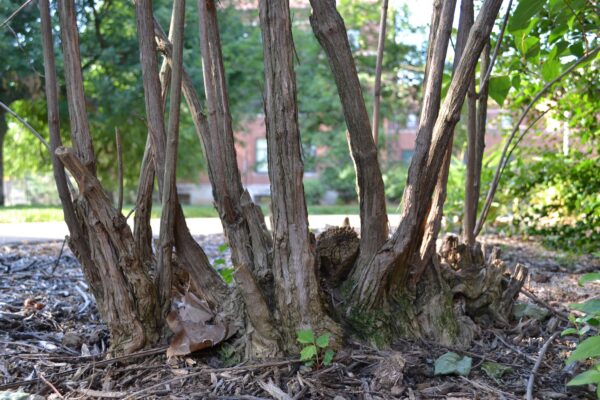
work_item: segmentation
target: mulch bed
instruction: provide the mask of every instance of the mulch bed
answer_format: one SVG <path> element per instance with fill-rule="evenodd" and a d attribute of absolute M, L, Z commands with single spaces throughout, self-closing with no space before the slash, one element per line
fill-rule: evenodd
<path fill-rule="evenodd" d="M 508 329 L 485 329 L 467 352 L 430 343 L 400 340 L 389 350 L 382 351 L 351 342 L 343 352 L 337 354 L 331 366 L 317 370 L 308 369 L 297 360 L 276 360 L 255 364 L 227 365 L 220 349 L 199 352 L 185 357 L 165 359 L 165 346 L 118 358 L 110 358 L 105 353 L 109 343 L 108 331 L 101 321 L 76 259 L 67 247 L 61 251 L 62 242 L 17 245 L 0 247 L 0 399 L 28 397 L 14 394 L 18 391 L 31 394 L 31 398 L 79 398 L 274 399 L 523 399 L 533 367 L 539 359 L 540 350 L 550 337 L 568 325 L 563 319 L 568 312 L 567 303 L 584 300 L 598 294 L 598 284 L 580 287 L 576 284 L 579 274 L 600 269 L 599 260 L 588 257 L 566 259 L 559 254 L 542 249 L 536 243 L 486 236 L 486 244 L 501 245 L 509 266 L 519 261 L 530 268 L 531 277 L 526 285 L 527 297 L 522 293 L 519 300 L 535 303 L 551 311 L 544 321 L 523 318 Z M 543 357 L 536 375 L 534 393 L 537 399 L 594 399 L 594 394 L 586 388 L 566 388 L 564 384 L 584 368 L 581 364 L 565 368 L 564 360 L 575 344 L 574 338 L 557 336 Z M 468 377 L 433 375 L 434 360 L 448 350 L 473 358 L 473 366 Z M 198 238 L 212 260 L 225 256 L 218 248 L 225 241 L 220 234 Z M 482 368 L 484 362 L 496 362 L 512 368 L 500 379 L 489 378 Z"/>

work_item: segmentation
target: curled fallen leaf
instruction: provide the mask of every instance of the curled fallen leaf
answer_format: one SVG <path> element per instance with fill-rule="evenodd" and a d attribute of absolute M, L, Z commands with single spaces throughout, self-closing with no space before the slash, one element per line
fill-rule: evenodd
<path fill-rule="evenodd" d="M 26 298 L 23 304 L 23 307 L 24 311 L 29 312 L 33 312 L 42 310 L 45 306 L 45 304 L 38 302 L 35 300 L 31 298 Z"/>
<path fill-rule="evenodd" d="M 216 316 L 205 301 L 199 299 L 191 293 L 188 292 L 176 299 L 173 299 L 172 305 L 172 309 L 167 317 L 167 324 L 171 330 L 175 335 L 171 342 L 167 352 L 167 357 L 186 355 L 190 353 L 214 346 L 224 340 L 232 336 L 236 332 L 226 323 L 215 320 Z"/>

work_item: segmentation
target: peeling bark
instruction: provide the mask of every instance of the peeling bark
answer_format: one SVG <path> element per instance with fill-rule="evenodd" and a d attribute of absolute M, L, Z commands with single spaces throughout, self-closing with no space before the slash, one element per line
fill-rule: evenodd
<path fill-rule="evenodd" d="M 154 38 L 154 21 L 151 0 L 137 0 L 136 5 L 136 11 L 141 64 L 145 95 L 147 122 L 152 145 L 153 159 L 159 188 L 159 192 L 162 197 L 166 143 L 160 79 L 159 79 L 158 62 L 156 58 L 156 44 Z M 178 201 L 175 212 L 175 240 L 177 253 L 179 260 L 190 276 L 197 293 L 214 307 L 226 301 L 230 292 L 225 284 L 218 274 L 211 266 L 203 250 L 195 241 L 189 232 L 181 206 Z"/>
<path fill-rule="evenodd" d="M 361 234 L 360 255 L 356 265 L 358 274 L 388 238 L 388 222 L 383 181 L 377 155 L 377 148 L 373 139 L 370 122 L 343 20 L 336 9 L 335 0 L 311 0 L 312 12 L 310 22 L 316 37 L 327 55 L 341 101 L 348 130 L 347 136 L 357 176 L 357 187 L 360 206 Z"/>
<path fill-rule="evenodd" d="M 159 318 L 156 301 L 157 297 L 155 289 L 137 254 L 131 231 L 123 216 L 114 209 L 111 201 L 102 188 L 98 180 L 70 149 L 59 147 L 54 153 L 71 173 L 79 186 L 79 195 L 75 202 L 75 206 L 84 230 L 88 233 L 88 243 L 99 279 L 98 285 L 103 292 L 103 304 L 102 315 L 110 329 L 112 340 L 111 347 L 129 353 L 139 349 L 158 340 L 158 331 L 157 326 Z"/>
<path fill-rule="evenodd" d="M 174 242 L 174 222 L 177 205 L 176 169 L 179 138 L 179 126 L 181 95 L 183 52 L 183 36 L 185 21 L 185 0 L 175 0 L 173 7 L 173 21 L 172 25 L 173 35 L 173 50 L 168 131 L 165 156 L 164 174 L 163 179 L 164 184 L 162 194 L 162 210 L 160 228 L 158 260 L 156 274 L 156 283 L 162 315 L 166 317 L 170 308 L 173 270 L 172 257 Z"/>
<path fill-rule="evenodd" d="M 317 263 L 314 243 L 311 243 L 303 185 L 303 165 L 301 155 L 295 76 L 293 64 L 293 47 L 289 4 L 287 0 L 260 0 L 259 5 L 265 67 L 265 106 L 269 170 L 273 216 L 273 266 L 279 322 L 282 330 L 284 347 L 289 351 L 296 348 L 296 329 L 310 327 L 317 333 L 325 330 L 337 334 L 336 324 L 326 315 L 320 299 L 318 282 L 316 273 Z M 371 143 L 370 128 L 366 132 Z"/>
<path fill-rule="evenodd" d="M 63 51 L 65 76 L 67 75 L 71 78 L 66 80 L 71 134 L 71 138 L 77 155 L 92 173 L 95 174 L 96 170 L 95 156 L 91 137 L 89 129 L 89 122 L 87 116 L 80 57 L 79 38 L 79 31 L 76 23 L 75 8 L 75 2 L 72 0 L 59 0 L 58 7 L 61 29 L 61 39 Z"/>
<path fill-rule="evenodd" d="M 387 290 L 403 290 L 407 274 L 411 268 L 412 257 L 420 246 L 425 219 L 428 214 L 435 185 L 443 163 L 443 157 L 439 156 L 444 153 L 450 142 L 455 125 L 460 117 L 460 113 L 468 88 L 464 83 L 472 76 L 480 54 L 493 27 L 495 19 L 501 4 L 501 0 L 486 0 L 469 35 L 464 53 L 457 67 L 444 102 L 433 127 L 430 144 L 427 135 L 418 134 L 414 158 L 409 169 L 409 175 L 403 199 L 403 207 L 400 225 L 390 241 L 383 246 L 356 281 L 351 294 L 351 303 L 363 309 L 369 309 L 382 304 Z M 431 119 L 428 113 L 428 97 L 434 94 L 427 91 L 421 120 Z M 442 56 L 435 51 L 432 57 Z M 430 74 L 428 85 L 434 80 Z"/>
<path fill-rule="evenodd" d="M 198 7 L 205 93 L 207 101 L 208 127 L 207 137 L 203 137 L 207 150 L 206 155 L 216 208 L 219 212 L 222 224 L 232 252 L 232 260 L 235 267 L 235 279 L 246 305 L 249 319 L 255 329 L 253 340 L 259 346 L 253 352 L 274 356 L 278 348 L 276 331 L 273 325 L 271 311 L 259 282 L 272 298 L 272 274 L 270 270 L 270 243 L 254 241 L 250 226 L 255 228 L 259 237 L 264 237 L 267 232 L 260 232 L 260 228 L 264 226 L 264 218 L 260 209 L 252 204 L 249 194 L 243 189 L 237 164 L 234 140 L 217 22 L 216 5 L 213 0 L 198 0 Z M 244 212 L 242 202 L 250 212 Z"/>

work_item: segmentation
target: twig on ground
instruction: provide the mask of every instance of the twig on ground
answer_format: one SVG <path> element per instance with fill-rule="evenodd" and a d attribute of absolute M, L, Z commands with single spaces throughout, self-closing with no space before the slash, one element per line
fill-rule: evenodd
<path fill-rule="evenodd" d="M 569 322 L 568 316 L 569 315 L 561 311 L 560 311 L 553 307 L 545 301 L 541 299 L 527 289 L 523 287 L 521 289 L 521 293 L 532 300 L 536 303 L 543 307 L 547 309 L 558 317 L 565 322 Z"/>
<path fill-rule="evenodd" d="M 529 400 L 533 400 L 533 388 L 536 374 L 543 360 L 545 354 L 547 350 L 552 342 L 559 334 L 559 332 L 555 332 L 544 344 L 540 350 L 537 360 L 532 370 L 528 381 L 526 399 Z"/>
<path fill-rule="evenodd" d="M 518 397 L 489 385 L 482 382 L 478 382 L 467 378 L 462 376 L 459 377 L 464 381 L 467 382 L 477 389 L 500 396 L 500 398 L 514 399 L 518 399 Z"/>
<path fill-rule="evenodd" d="M 510 344 L 501 336 L 494 331 L 495 332 L 493 332 L 497 339 L 509 349 L 526 359 L 535 363 L 537 361 L 536 358 L 524 353 L 519 349 L 517 347 L 513 346 Z"/>
<path fill-rule="evenodd" d="M 84 300 L 84 304 L 83 305 L 78 311 L 79 314 L 84 314 L 84 313 L 87 309 L 91 303 L 91 301 L 88 295 L 80 288 L 78 284 L 75 284 L 74 287 L 75 289 Z"/>
<path fill-rule="evenodd" d="M 138 396 L 154 389 L 182 380 L 199 376 L 203 374 L 212 373 L 219 373 L 240 370 L 245 370 L 258 369 L 267 367 L 282 366 L 303 362 L 297 358 L 292 360 L 279 361 L 256 364 L 241 365 L 232 367 L 216 369 L 204 368 L 197 372 L 186 375 L 178 376 L 156 384 L 145 388 L 131 394 L 122 400 L 129 400 L 134 399 Z"/>
<path fill-rule="evenodd" d="M 67 236 L 66 235 L 61 246 L 61 248 L 58 256 L 51 271 L 51 272 L 53 275 L 55 271 L 58 266 L 63 253 L 64 248 L 67 240 Z"/>
<path fill-rule="evenodd" d="M 110 359 L 98 361 L 93 363 L 94 367 L 106 366 L 115 363 L 122 362 L 141 357 L 155 355 L 165 352 L 168 346 L 164 346 L 127 355 L 117 357 Z M 38 383 L 42 380 L 39 378 L 34 378 L 0 385 L 0 391 L 21 386 L 29 386 L 29 385 Z M 79 368 L 71 368 L 71 369 L 53 374 L 49 377 L 52 379 L 61 376 L 69 375 L 69 374 L 77 372 Z M 90 358 L 93 359 L 93 357 L 81 357 L 82 361 L 88 361 Z"/>
<path fill-rule="evenodd" d="M 110 398 L 122 398 L 127 395 L 127 392 L 115 391 L 100 391 L 89 389 L 76 389 L 76 391 L 84 395 L 89 397 Z"/>
<path fill-rule="evenodd" d="M 38 373 L 40 380 L 48 386 L 56 393 L 59 398 L 64 399 L 63 395 L 59 392 L 57 388 L 40 373 Z"/>

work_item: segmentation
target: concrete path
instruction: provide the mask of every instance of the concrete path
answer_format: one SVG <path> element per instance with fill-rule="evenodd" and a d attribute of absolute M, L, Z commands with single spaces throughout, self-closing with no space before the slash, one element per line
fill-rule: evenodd
<path fill-rule="evenodd" d="M 67 225 L 63 222 L 42 222 L 36 223 L 0 224 L 0 245 L 2 245 L 25 242 L 37 242 L 44 241 L 63 240 L 68 233 Z M 187 223 L 192 235 L 222 234 L 223 232 L 220 220 L 217 218 L 188 218 Z M 346 215 L 313 215 L 309 217 L 309 224 L 311 229 L 321 230 L 328 226 L 334 226 L 342 224 Z M 155 237 L 157 237 L 159 231 L 160 219 L 152 219 L 151 224 Z M 359 227 L 360 223 L 358 214 L 349 216 L 351 226 Z M 399 222 L 399 215 L 394 214 L 390 216 L 390 224 L 395 227 Z M 267 226 L 270 226 L 270 220 L 266 218 Z M 132 224 L 131 217 L 128 223 Z"/>

